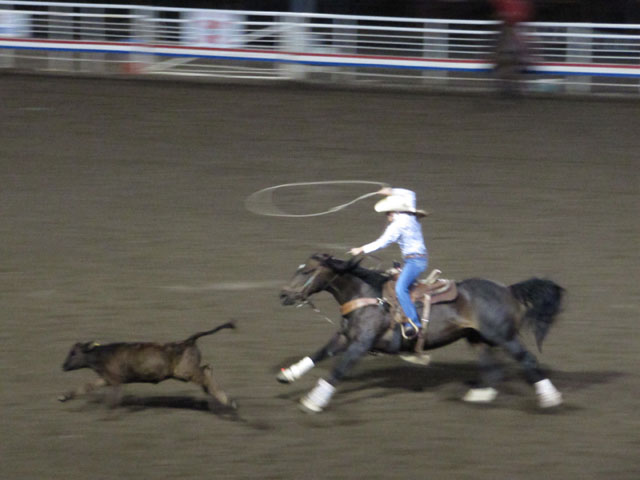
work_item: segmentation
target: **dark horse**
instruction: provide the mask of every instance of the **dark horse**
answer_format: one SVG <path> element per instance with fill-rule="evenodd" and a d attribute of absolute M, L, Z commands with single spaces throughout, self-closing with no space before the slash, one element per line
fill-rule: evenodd
<path fill-rule="evenodd" d="M 534 387 L 541 407 L 554 407 L 562 402 L 562 396 L 540 370 L 535 356 L 526 349 L 518 338 L 518 331 L 525 323 L 533 329 L 539 349 L 560 307 L 563 289 L 551 281 L 534 278 L 509 286 L 504 286 L 486 279 L 474 278 L 457 282 L 458 296 L 454 301 L 432 304 L 424 349 L 436 349 L 465 337 L 470 343 L 482 345 L 480 364 L 480 386 L 469 391 L 463 399 L 473 402 L 491 402 L 498 393 L 494 388 L 500 376 L 500 367 L 494 356 L 495 347 L 501 347 L 522 366 L 527 382 Z M 383 285 L 391 278 L 384 272 L 365 268 L 360 265 L 362 259 L 340 260 L 326 254 L 315 254 L 297 269 L 289 284 L 282 289 L 279 297 L 284 305 L 303 304 L 314 294 L 323 291 L 329 292 L 341 306 L 355 299 L 365 299 L 358 302 L 361 306 L 343 316 L 342 325 L 326 345 L 313 354 L 282 370 L 277 377 L 280 382 L 289 383 L 295 381 L 321 361 L 335 355 L 343 353 L 327 380 L 320 379 L 317 384 L 300 402 L 305 411 L 320 412 L 328 405 L 338 383 L 360 358 L 368 352 L 373 351 L 395 354 L 413 351 L 416 340 L 404 340 L 398 325 L 394 326 L 388 306 L 382 297 Z"/>

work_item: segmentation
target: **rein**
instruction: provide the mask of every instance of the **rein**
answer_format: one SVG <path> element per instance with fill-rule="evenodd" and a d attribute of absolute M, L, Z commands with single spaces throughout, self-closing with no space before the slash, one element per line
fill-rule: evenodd
<path fill-rule="evenodd" d="M 327 316 L 322 313 L 320 309 L 315 306 L 309 299 L 306 294 L 304 300 L 300 302 L 297 306 L 298 309 L 306 305 L 308 305 L 313 311 L 321 316 L 330 323 L 333 324 L 335 323 Z M 312 285 L 319 273 L 317 269 L 312 276 L 303 284 L 302 291 Z M 328 282 L 325 288 L 329 287 L 334 280 L 339 276 L 336 273 L 333 278 Z"/>
<path fill-rule="evenodd" d="M 327 316 L 322 313 L 321 310 L 316 307 L 311 301 L 307 299 L 300 303 L 295 307 L 300 308 L 306 305 L 308 305 L 313 311 L 321 316 L 330 323 L 333 324 L 335 323 Z"/>

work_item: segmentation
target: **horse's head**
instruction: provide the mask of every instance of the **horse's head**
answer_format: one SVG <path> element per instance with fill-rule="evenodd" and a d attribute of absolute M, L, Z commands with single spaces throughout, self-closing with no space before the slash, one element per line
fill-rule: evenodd
<path fill-rule="evenodd" d="M 283 305 L 290 305 L 303 303 L 312 295 L 326 289 L 346 267 L 349 263 L 334 258 L 327 254 L 314 254 L 303 264 L 299 266 L 289 283 L 283 287 L 280 293 L 280 300 Z"/>

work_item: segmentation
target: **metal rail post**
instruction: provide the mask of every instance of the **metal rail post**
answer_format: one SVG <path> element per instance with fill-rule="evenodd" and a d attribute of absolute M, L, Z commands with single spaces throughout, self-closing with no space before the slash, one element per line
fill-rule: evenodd
<path fill-rule="evenodd" d="M 583 28 L 571 27 L 567 29 L 568 36 L 567 41 L 567 55 L 566 59 L 568 64 L 577 63 L 582 64 L 587 63 L 591 63 L 592 53 L 592 40 L 587 34 L 592 34 L 592 29 L 588 28 Z M 590 92 L 591 88 L 591 77 L 579 75 L 568 79 L 567 90 L 574 93 L 583 93 Z"/>

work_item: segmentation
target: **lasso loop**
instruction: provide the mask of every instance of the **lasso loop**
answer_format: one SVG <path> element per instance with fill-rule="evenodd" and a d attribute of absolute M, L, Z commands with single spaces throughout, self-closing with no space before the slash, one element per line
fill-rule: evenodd
<path fill-rule="evenodd" d="M 252 212 L 261 215 L 281 217 L 311 217 L 324 215 L 337 212 L 361 200 L 378 194 L 378 190 L 360 196 L 350 201 L 321 212 L 306 214 L 292 214 L 284 212 L 273 205 L 271 198 L 274 191 L 283 188 L 305 186 L 325 185 L 346 184 L 363 184 L 376 185 L 380 188 L 388 187 L 388 183 L 358 180 L 337 180 L 335 181 L 302 182 L 283 184 L 263 189 L 251 194 L 245 201 L 245 207 Z M 265 208 L 264 201 L 258 200 L 266 197 L 270 200 L 268 201 L 269 207 Z"/>

